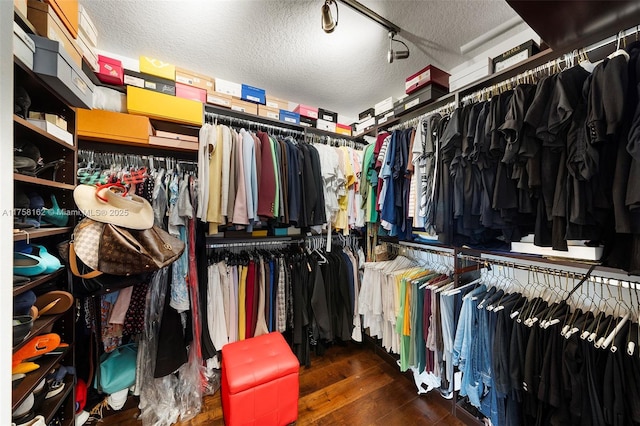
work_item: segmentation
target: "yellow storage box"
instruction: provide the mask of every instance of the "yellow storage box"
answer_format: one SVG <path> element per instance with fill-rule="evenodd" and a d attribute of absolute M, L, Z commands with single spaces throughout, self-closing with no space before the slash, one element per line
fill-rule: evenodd
<path fill-rule="evenodd" d="M 156 92 L 132 86 L 127 86 L 127 108 L 130 113 L 148 116 L 150 118 L 186 124 L 201 126 L 203 122 L 203 104 L 199 102 Z"/>
<path fill-rule="evenodd" d="M 77 108 L 77 134 L 79 139 L 91 140 L 124 144 L 149 144 L 149 138 L 152 128 L 148 117 L 94 109 L 90 110 Z"/>
<path fill-rule="evenodd" d="M 140 72 L 149 74 L 170 80 L 175 81 L 176 79 L 176 69 L 175 65 L 156 59 L 145 56 L 140 56 Z"/>

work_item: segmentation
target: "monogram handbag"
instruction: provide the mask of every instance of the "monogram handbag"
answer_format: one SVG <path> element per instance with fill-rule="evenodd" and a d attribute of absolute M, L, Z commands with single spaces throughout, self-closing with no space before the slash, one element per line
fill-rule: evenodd
<path fill-rule="evenodd" d="M 89 218 L 85 218 L 75 227 L 73 237 L 68 246 L 68 263 L 73 274 L 82 278 L 94 278 L 102 274 L 107 274 L 125 276 L 152 272 L 162 268 L 174 262 L 183 252 L 186 246 L 183 242 L 156 226 L 143 230 L 138 230 L 123 228 L 112 224 L 97 222 Z M 76 256 L 92 271 L 85 273 L 80 272 Z"/>

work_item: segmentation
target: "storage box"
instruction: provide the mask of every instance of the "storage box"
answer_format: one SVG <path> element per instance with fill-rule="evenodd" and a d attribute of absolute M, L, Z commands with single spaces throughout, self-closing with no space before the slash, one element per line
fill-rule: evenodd
<path fill-rule="evenodd" d="M 215 84 L 214 88 L 215 92 L 226 94 L 237 98 L 241 98 L 242 94 L 242 84 L 236 83 L 218 78 L 215 78 Z"/>
<path fill-rule="evenodd" d="M 43 119 L 28 118 L 28 122 L 29 122 L 45 131 L 51 135 L 63 141 L 72 146 L 74 143 L 73 138 L 73 134 L 63 129 L 51 122 Z"/>
<path fill-rule="evenodd" d="M 375 109 L 373 108 L 369 108 L 359 113 L 359 121 L 365 120 L 375 116 Z"/>
<path fill-rule="evenodd" d="M 329 121 L 321 119 L 316 120 L 316 128 L 327 131 L 335 133 L 336 129 L 336 123 Z"/>
<path fill-rule="evenodd" d="M 195 87 L 200 89 L 204 89 L 208 93 L 213 93 L 214 89 L 214 85 L 213 78 L 208 76 L 203 75 L 198 73 L 177 67 L 176 70 L 176 83 L 179 83 Z"/>
<path fill-rule="evenodd" d="M 72 35 L 56 13 L 48 4 L 35 0 L 28 0 L 28 11 L 27 15 L 28 19 L 32 24 L 38 33 L 52 40 L 59 42 L 69 55 L 73 62 L 81 68 L 82 64 L 82 54 L 75 39 L 76 35 Z"/>
<path fill-rule="evenodd" d="M 78 37 L 83 34 L 86 38 L 87 43 L 94 48 L 98 46 L 97 37 L 98 39 L 98 33 L 96 28 L 93 22 L 89 16 L 85 8 L 81 4 L 79 7 L 79 28 Z"/>
<path fill-rule="evenodd" d="M 293 111 L 303 116 L 314 119 L 318 119 L 318 110 L 317 108 L 301 104 L 299 104 Z"/>
<path fill-rule="evenodd" d="M 96 53 L 100 55 L 107 56 L 120 61 L 124 70 L 129 70 L 140 73 L 140 63 L 138 59 L 129 57 L 115 53 L 106 51 L 100 49 L 96 49 Z"/>
<path fill-rule="evenodd" d="M 73 38 L 77 38 L 78 32 L 78 27 L 79 9 L 78 0 L 46 0 L 54 10 Z"/>
<path fill-rule="evenodd" d="M 376 125 L 376 121 L 375 117 L 370 117 L 360 121 L 356 124 L 356 133 L 362 133 L 371 130 Z"/>
<path fill-rule="evenodd" d="M 299 116 L 299 120 L 300 120 L 299 124 L 302 126 L 315 128 L 316 127 L 317 119 L 314 119 L 302 116 Z"/>
<path fill-rule="evenodd" d="M 407 94 L 410 94 L 422 87 L 429 84 L 436 84 L 444 88 L 448 89 L 449 85 L 449 74 L 429 64 L 428 66 L 407 78 L 405 84 L 405 90 Z"/>
<path fill-rule="evenodd" d="M 29 35 L 35 43 L 36 49 L 34 57 L 34 66 L 33 70 L 41 76 L 70 106 L 86 108 L 91 108 L 93 101 L 93 94 L 94 86 L 81 69 L 74 62 L 68 55 L 58 42 L 42 37 L 34 35 Z"/>
<path fill-rule="evenodd" d="M 430 103 L 447 94 L 448 90 L 439 86 L 439 85 L 430 84 L 423 87 L 422 90 L 406 98 L 394 108 L 394 115 L 399 116 L 410 111 Z"/>
<path fill-rule="evenodd" d="M 146 56 L 140 56 L 140 72 L 148 74 L 170 80 L 175 81 L 175 77 L 176 73 L 175 65 L 153 58 Z"/>
<path fill-rule="evenodd" d="M 256 104 L 251 102 L 245 101 L 240 99 L 232 98 L 231 109 L 237 111 L 249 114 L 258 115 L 258 109 Z"/>
<path fill-rule="evenodd" d="M 534 245 L 533 242 L 511 242 L 511 252 L 523 253 L 553 257 L 569 258 L 593 261 L 598 261 L 602 257 L 603 251 L 603 247 L 592 247 L 586 246 L 583 241 L 567 240 L 568 251 L 553 250 L 551 247 L 542 247 Z"/>
<path fill-rule="evenodd" d="M 135 72 L 130 70 L 124 70 L 124 84 L 154 91 L 170 95 L 175 97 L 176 91 L 176 84 L 174 81 L 170 80 L 147 74 Z"/>
<path fill-rule="evenodd" d="M 337 123 L 336 122 L 336 127 L 335 132 L 343 135 L 350 136 L 352 135 L 352 131 L 351 126 L 343 124 Z"/>
<path fill-rule="evenodd" d="M 377 116 L 376 117 L 376 124 L 378 125 L 382 125 L 386 123 L 391 119 L 394 118 L 394 111 L 392 108 L 392 110 L 385 112 L 384 113 Z"/>
<path fill-rule="evenodd" d="M 492 72 L 498 72 L 510 67 L 532 56 L 540 51 L 539 47 L 533 40 L 529 40 L 497 56 L 492 59 Z"/>
<path fill-rule="evenodd" d="M 178 149 L 188 151 L 198 151 L 199 147 L 199 142 L 188 141 L 177 139 L 166 138 L 155 136 L 149 136 L 149 145 L 161 148 L 165 148 Z"/>
<path fill-rule="evenodd" d="M 206 103 L 207 99 L 207 93 L 206 89 L 204 89 L 176 82 L 175 85 L 175 95 L 182 98 L 194 100 L 202 103 Z"/>
<path fill-rule="evenodd" d="M 279 120 L 280 114 L 279 115 L 280 110 L 275 108 L 269 107 L 265 105 L 258 105 L 258 114 L 259 116 L 269 118 L 275 120 Z"/>
<path fill-rule="evenodd" d="M 265 104 L 266 100 L 266 93 L 264 89 L 262 89 L 244 84 L 242 84 L 241 89 L 241 99 L 251 102 L 261 104 Z"/>
<path fill-rule="evenodd" d="M 80 31 L 77 41 L 78 46 L 85 60 L 90 66 L 91 69 L 94 73 L 99 72 L 100 67 L 99 66 L 98 57 L 96 52 L 94 48 L 89 45 L 86 40 L 86 36 Z"/>
<path fill-rule="evenodd" d="M 266 106 L 272 108 L 279 110 L 281 109 L 288 110 L 289 106 L 289 101 L 271 96 L 270 95 L 266 95 Z"/>
<path fill-rule="evenodd" d="M 168 132 L 170 131 L 156 130 L 154 127 L 153 130 L 152 135 L 160 138 L 167 139 L 171 139 L 178 140 L 186 142 L 194 142 L 198 143 L 199 141 L 198 136 L 190 135 L 180 133 Z"/>
<path fill-rule="evenodd" d="M 318 119 L 321 120 L 328 121 L 333 123 L 337 123 L 338 119 L 338 115 L 337 113 L 323 108 L 319 108 L 318 111 Z"/>
<path fill-rule="evenodd" d="M 393 97 L 389 97 L 375 104 L 374 108 L 374 112 L 376 116 L 379 116 L 388 111 L 392 111 L 394 108 L 394 104 L 395 100 Z"/>
<path fill-rule="evenodd" d="M 202 103 L 131 86 L 127 86 L 127 108 L 130 113 L 143 115 L 156 119 L 201 126 L 203 121 L 203 105 Z"/>
<path fill-rule="evenodd" d="M 27 0 L 14 0 L 14 8 L 26 19 L 27 19 L 28 11 Z"/>
<path fill-rule="evenodd" d="M 67 122 L 64 118 L 56 114 L 47 113 L 34 111 L 29 111 L 29 119 L 45 121 L 54 125 L 65 131 L 68 131 L 68 127 Z"/>
<path fill-rule="evenodd" d="M 98 55 L 99 72 L 96 74 L 99 80 L 104 83 L 115 85 L 124 85 L 124 77 L 122 65 L 120 61 L 112 58 L 101 55 Z"/>
<path fill-rule="evenodd" d="M 289 111 L 287 110 L 282 109 L 279 111 L 279 115 L 280 121 L 289 123 L 294 124 L 300 124 L 300 116 L 298 113 Z"/>
<path fill-rule="evenodd" d="M 148 118 L 144 116 L 100 110 L 77 109 L 77 130 L 78 138 L 103 142 L 122 143 L 147 144 L 152 127 Z"/>
<path fill-rule="evenodd" d="M 207 103 L 210 104 L 216 105 L 227 108 L 231 108 L 232 99 L 233 99 L 231 95 L 221 93 L 216 92 L 207 95 Z"/>
<path fill-rule="evenodd" d="M 33 69 L 33 65 L 35 48 L 35 43 L 19 25 L 14 20 L 13 27 L 13 53 L 20 61 L 30 69 Z"/>

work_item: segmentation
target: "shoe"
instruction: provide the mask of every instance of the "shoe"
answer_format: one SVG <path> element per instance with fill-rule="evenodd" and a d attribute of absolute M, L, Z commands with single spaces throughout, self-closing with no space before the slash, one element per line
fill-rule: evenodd
<path fill-rule="evenodd" d="M 59 227 L 63 227 L 67 225 L 69 217 L 59 206 L 55 195 L 51 195 L 52 208 L 43 208 L 42 216 L 43 220 L 55 226 Z"/>
<path fill-rule="evenodd" d="M 36 415 L 31 421 L 24 423 L 19 423 L 16 421 L 14 422 L 16 426 L 47 426 L 45 420 L 45 418 L 41 415 Z"/>
<path fill-rule="evenodd" d="M 37 166 L 36 162 L 32 159 L 28 157 L 14 155 L 14 161 L 13 159 L 14 167 L 14 172 L 31 176 L 35 176 L 35 173 Z"/>
<path fill-rule="evenodd" d="M 81 426 L 85 424 L 88 420 L 90 416 L 88 412 L 83 410 L 75 416 L 75 426 Z"/>
<path fill-rule="evenodd" d="M 14 94 L 14 113 L 19 116 L 26 120 L 29 114 L 28 114 L 31 104 L 31 99 L 28 93 L 23 86 L 16 86 Z"/>
<path fill-rule="evenodd" d="M 21 316 L 13 316 L 13 345 L 14 347 L 24 341 L 29 334 L 33 326 L 33 318 L 30 316 L 25 315 Z"/>
<path fill-rule="evenodd" d="M 27 396 L 23 402 L 13 411 L 12 415 L 12 419 L 18 423 L 18 418 L 22 424 L 23 423 L 30 420 L 34 418 L 35 416 L 33 412 L 34 398 L 33 391 L 27 395 Z M 32 416 L 29 418 L 25 418 L 30 414 Z"/>
<path fill-rule="evenodd" d="M 52 273 L 56 271 L 62 267 L 60 260 L 56 257 L 48 253 L 48 252 L 44 246 L 35 244 L 28 244 L 24 243 L 14 245 L 15 250 L 24 254 L 29 254 L 38 257 L 45 267 L 44 273 Z"/>
<path fill-rule="evenodd" d="M 58 168 L 66 163 L 66 159 L 58 159 L 45 164 L 35 169 L 34 173 L 36 177 L 42 178 L 44 174 L 48 171 L 53 171 L 52 175 L 51 180 L 56 181 L 56 175 Z"/>
<path fill-rule="evenodd" d="M 36 276 L 42 274 L 46 270 L 46 266 L 39 257 L 28 254 L 18 252 L 14 252 L 14 259 L 13 274 L 17 275 L 28 276 L 26 277 Z"/>
<path fill-rule="evenodd" d="M 73 306 L 74 298 L 71 293 L 61 290 L 54 290 L 43 294 L 36 299 L 35 305 L 38 309 L 40 316 L 47 315 L 57 315 L 65 312 Z"/>
<path fill-rule="evenodd" d="M 54 333 L 39 335 L 32 338 L 23 346 L 12 355 L 12 369 L 25 361 L 28 361 L 50 352 L 55 349 L 60 345 L 61 340 L 59 335 Z"/>
<path fill-rule="evenodd" d="M 26 374 L 36 370 L 40 367 L 39 365 L 33 362 L 22 362 L 12 367 L 12 375 L 19 374 Z"/>

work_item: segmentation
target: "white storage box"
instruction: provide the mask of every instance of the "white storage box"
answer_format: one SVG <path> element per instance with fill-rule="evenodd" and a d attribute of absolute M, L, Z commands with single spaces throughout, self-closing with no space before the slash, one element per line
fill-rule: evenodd
<path fill-rule="evenodd" d="M 94 47 L 87 43 L 86 37 L 83 33 L 79 33 L 79 35 L 77 39 L 77 43 L 82 53 L 84 58 L 90 66 L 94 72 L 99 72 L 100 68 L 97 55 Z"/>
<path fill-rule="evenodd" d="M 34 42 L 18 24 L 14 21 L 13 26 L 13 51 L 15 56 L 25 65 L 29 68 L 33 69 L 35 46 Z"/>
<path fill-rule="evenodd" d="M 377 116 L 394 109 L 394 99 L 393 97 L 389 97 L 375 104 L 374 107 L 375 115 Z"/>
<path fill-rule="evenodd" d="M 217 92 L 229 95 L 236 97 L 240 99 L 242 95 L 242 86 L 240 83 L 236 83 L 218 78 L 215 78 L 215 83 L 214 88 L 215 92 Z"/>
<path fill-rule="evenodd" d="M 79 5 L 79 17 L 78 22 L 79 26 L 79 30 L 78 39 L 82 34 L 87 38 L 87 42 L 94 48 L 98 46 L 97 40 L 98 36 L 97 30 L 93 22 L 89 16 L 87 12 L 82 5 Z"/>
<path fill-rule="evenodd" d="M 336 129 L 336 123 L 332 122 L 326 120 L 318 119 L 316 123 L 316 128 L 327 131 L 335 133 Z"/>

